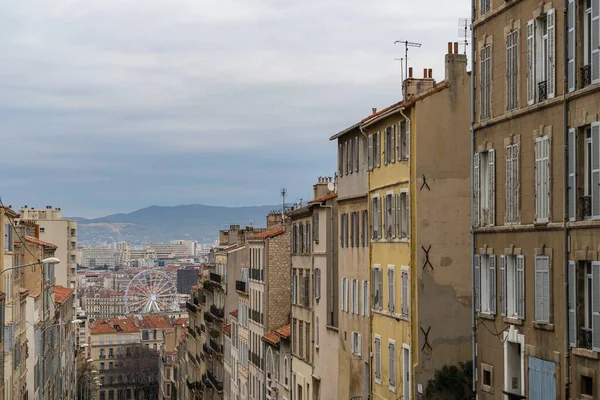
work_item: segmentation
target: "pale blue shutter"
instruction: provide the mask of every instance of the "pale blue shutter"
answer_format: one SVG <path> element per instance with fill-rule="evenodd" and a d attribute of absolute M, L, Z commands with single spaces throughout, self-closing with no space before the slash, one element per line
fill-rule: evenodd
<path fill-rule="evenodd" d="M 570 128 L 568 134 L 568 191 L 569 189 L 568 198 L 569 203 L 568 205 L 569 221 L 576 221 L 577 190 L 576 179 L 576 132 L 574 128 Z"/>
<path fill-rule="evenodd" d="M 592 294 L 592 347 L 594 351 L 600 352 L 600 262 L 596 261 L 592 261 L 592 285 L 593 289 Z"/>
<path fill-rule="evenodd" d="M 527 104 L 532 105 L 535 101 L 536 96 L 535 67 L 535 24 L 533 19 L 528 21 L 526 30 L 527 36 Z"/>
<path fill-rule="evenodd" d="M 488 161 L 489 165 L 488 169 L 489 189 L 489 203 L 488 201 L 489 209 L 489 215 L 488 224 L 493 226 L 495 223 L 495 151 L 492 149 L 488 151 Z"/>
<path fill-rule="evenodd" d="M 592 219 L 600 219 L 600 122 L 593 122 L 591 128 L 592 150 L 592 188 L 591 192 L 592 196 Z"/>
<path fill-rule="evenodd" d="M 568 85 L 568 91 L 574 91 L 576 88 L 576 35 L 576 4 L 575 0 L 568 0 L 567 14 L 568 36 L 567 52 L 568 56 L 568 75 L 567 79 Z"/>
<path fill-rule="evenodd" d="M 592 0 L 592 23 L 591 29 L 592 35 L 591 46 L 592 50 L 591 59 L 591 71 L 592 83 L 600 82 L 600 1 L 596 0 Z"/>
<path fill-rule="evenodd" d="M 473 211 L 472 209 L 473 217 L 473 226 L 478 228 L 480 224 L 479 220 L 480 206 L 480 184 L 479 153 L 474 153 L 473 170 Z"/>
<path fill-rule="evenodd" d="M 516 303 L 517 317 L 523 319 L 525 318 L 525 270 L 524 272 L 525 264 L 525 260 L 524 256 L 520 255 L 516 257 L 517 266 L 516 264 L 516 286 L 517 294 Z"/>
<path fill-rule="evenodd" d="M 548 55 L 547 88 L 548 98 L 551 98 L 555 97 L 556 91 L 556 53 L 555 49 L 556 35 L 555 23 L 556 19 L 555 9 L 550 9 L 547 13 L 547 20 L 548 42 Z"/>
<path fill-rule="evenodd" d="M 500 314 L 505 317 L 507 313 L 507 274 L 506 267 L 507 261 L 505 255 L 501 255 L 500 258 Z"/>
<path fill-rule="evenodd" d="M 576 311 L 576 261 L 568 261 L 568 294 L 569 312 L 568 316 L 569 320 L 569 342 L 571 347 L 576 347 L 577 341 L 577 334 Z"/>
<path fill-rule="evenodd" d="M 491 255 L 488 260 L 489 264 L 489 305 L 490 303 L 489 309 L 490 314 L 496 314 L 496 259 L 495 255 Z"/>

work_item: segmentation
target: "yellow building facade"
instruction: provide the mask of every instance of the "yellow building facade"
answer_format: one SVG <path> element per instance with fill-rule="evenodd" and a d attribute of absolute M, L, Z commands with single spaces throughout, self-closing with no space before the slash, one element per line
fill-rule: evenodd
<path fill-rule="evenodd" d="M 373 354 L 371 372 L 371 384 L 373 399 L 393 399 L 409 393 L 411 384 L 404 384 L 402 363 L 397 361 L 406 359 L 406 368 L 410 366 L 411 333 L 410 288 L 411 263 L 410 228 L 410 124 L 398 103 L 374 114 L 362 121 L 361 129 L 366 136 L 366 141 L 369 175 L 369 215 L 371 246 L 370 266 L 371 270 L 371 350 Z"/>

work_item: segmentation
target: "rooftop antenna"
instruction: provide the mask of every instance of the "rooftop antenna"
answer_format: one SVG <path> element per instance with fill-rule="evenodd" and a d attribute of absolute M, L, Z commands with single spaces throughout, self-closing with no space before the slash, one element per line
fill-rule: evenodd
<path fill-rule="evenodd" d="M 285 214 L 285 199 L 287 192 L 286 188 L 282 188 L 280 192 L 280 194 L 282 198 L 282 220 Z"/>
<path fill-rule="evenodd" d="M 467 47 L 469 44 L 469 39 L 468 41 L 470 28 L 469 18 L 459 18 L 458 21 L 458 37 L 462 39 L 463 39 L 464 50 L 464 54 L 467 55 Z"/>
<path fill-rule="evenodd" d="M 404 40 L 398 40 L 393 43 L 396 44 L 400 43 L 405 45 L 405 66 L 404 71 L 408 72 L 408 48 L 410 47 L 414 47 L 419 48 L 423 45 L 420 43 L 412 42 Z M 403 86 L 403 96 L 404 94 L 404 84 Z M 403 80 L 404 82 L 404 78 L 403 76 Z"/>

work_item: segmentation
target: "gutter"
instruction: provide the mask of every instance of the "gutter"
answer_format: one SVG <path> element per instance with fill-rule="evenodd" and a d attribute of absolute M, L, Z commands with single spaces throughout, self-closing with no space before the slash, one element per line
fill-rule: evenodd
<path fill-rule="evenodd" d="M 564 378 L 565 390 L 565 399 L 569 399 L 571 376 L 571 355 L 569 324 L 569 285 L 568 274 L 569 256 L 568 252 L 569 248 L 569 232 L 567 224 L 569 217 L 569 209 L 568 170 L 569 161 L 568 140 L 569 129 L 568 112 L 568 102 L 567 98 L 568 88 L 568 7 L 568 0 L 564 0 L 564 10 L 563 8 L 564 24 L 563 40 L 564 58 L 563 99 L 564 149 L 564 153 L 565 167 L 563 168 L 564 174 L 564 210 L 563 221 L 564 227 L 563 231 L 564 273 L 564 296 L 566 320 L 565 327 L 565 374 Z M 576 190 L 575 187 L 570 190 Z"/>
<path fill-rule="evenodd" d="M 474 266 L 475 242 L 475 235 L 473 223 L 474 201 L 474 177 L 473 173 L 474 169 L 474 153 L 476 144 L 474 131 L 475 115 L 475 47 L 476 39 L 475 30 L 471 26 L 471 83 L 470 91 L 471 95 L 470 126 L 470 138 L 471 142 L 470 161 L 471 171 L 470 169 L 471 191 L 470 207 L 471 215 L 471 271 L 472 293 L 472 386 L 473 398 L 477 398 L 477 326 L 476 303 L 475 264 Z M 475 20 L 475 4 L 476 0 L 471 0 L 471 25 Z"/>

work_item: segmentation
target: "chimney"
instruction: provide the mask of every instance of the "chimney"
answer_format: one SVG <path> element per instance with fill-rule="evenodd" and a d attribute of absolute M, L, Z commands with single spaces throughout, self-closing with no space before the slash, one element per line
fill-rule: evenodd
<path fill-rule="evenodd" d="M 274 227 L 283 225 L 283 217 L 280 211 L 271 211 L 267 216 L 267 229 Z"/>
<path fill-rule="evenodd" d="M 372 110 L 372 114 L 375 114 L 377 112 L 377 108 L 373 107 Z"/>
<path fill-rule="evenodd" d="M 467 60 L 467 56 L 464 54 L 458 54 L 458 42 L 448 43 L 449 53 L 445 57 L 445 80 L 449 82 L 452 85 L 453 82 L 462 75 L 466 76 Z"/>
<path fill-rule="evenodd" d="M 409 67 L 409 78 L 412 78 L 413 76 L 413 68 L 411 67 Z"/>
<path fill-rule="evenodd" d="M 435 86 L 435 82 L 432 77 L 432 70 L 427 68 L 423 68 L 423 78 L 419 79 L 413 77 L 413 70 L 411 66 L 409 69 L 409 76 L 404 82 L 404 101 L 409 101 L 418 96 L 430 90 Z"/>
<path fill-rule="evenodd" d="M 330 177 L 319 177 L 317 182 L 313 187 L 313 199 L 317 199 L 326 195 L 330 193 L 329 187 L 328 189 L 329 184 L 333 182 L 333 179 Z"/>

